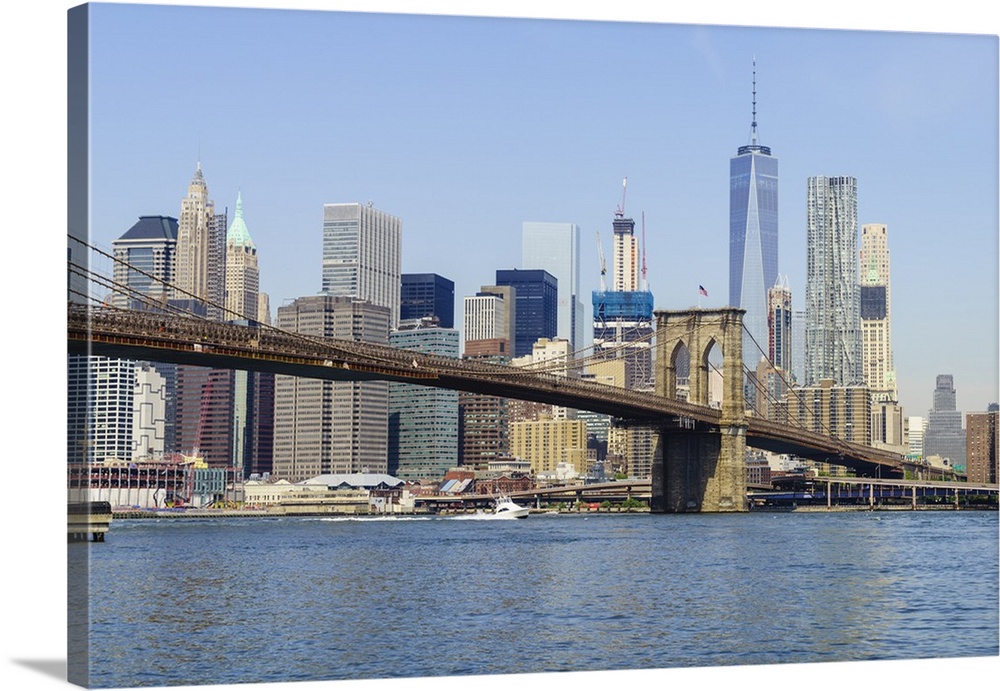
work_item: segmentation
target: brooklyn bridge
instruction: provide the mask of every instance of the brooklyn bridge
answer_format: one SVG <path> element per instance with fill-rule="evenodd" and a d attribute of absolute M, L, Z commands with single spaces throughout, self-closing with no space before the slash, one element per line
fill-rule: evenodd
<path fill-rule="evenodd" d="M 378 380 L 395 381 L 556 405 L 608 415 L 619 425 L 640 425 L 655 428 L 657 436 L 652 468 L 651 510 L 659 512 L 746 511 L 746 447 L 840 465 L 867 477 L 902 478 L 911 467 L 902 455 L 845 439 L 803 425 L 767 419 L 748 410 L 744 395 L 743 310 L 732 308 L 655 311 L 655 392 L 634 391 L 575 377 L 573 363 L 558 372 L 439 356 L 364 342 L 309 336 L 250 321 L 214 321 L 169 308 L 166 301 L 148 300 L 138 308 L 113 307 L 72 286 L 95 282 L 109 290 L 122 290 L 108 279 L 71 260 L 67 319 L 68 353 L 83 354 L 346 381 Z M 685 400 L 679 397 L 677 368 L 685 353 L 690 359 L 690 387 Z M 722 406 L 710 405 L 708 379 L 713 370 L 722 374 Z M 722 367 L 710 362 L 710 353 L 722 350 Z"/>

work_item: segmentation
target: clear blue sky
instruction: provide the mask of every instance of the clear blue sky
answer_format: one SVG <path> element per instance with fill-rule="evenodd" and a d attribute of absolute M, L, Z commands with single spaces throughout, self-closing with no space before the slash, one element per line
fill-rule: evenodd
<path fill-rule="evenodd" d="M 369 200 L 404 219 L 404 271 L 435 271 L 456 280 L 459 298 L 519 259 L 519 230 L 523 220 L 572 221 L 582 226 L 586 287 L 598 286 L 595 230 L 608 234 L 623 176 L 630 177 L 626 209 L 637 218 L 645 211 L 651 284 L 659 308 L 693 305 L 700 282 L 721 305 L 725 295 L 729 156 L 749 137 L 749 60 L 758 58 L 758 117 L 762 139 L 780 159 L 780 265 L 800 299 L 804 281 L 805 179 L 812 174 L 853 175 L 859 179 L 861 221 L 888 223 L 892 251 L 895 354 L 907 414 L 926 415 L 936 373 L 954 373 L 960 409 L 976 410 L 997 399 L 997 19 L 981 0 L 959 0 L 895 11 L 865 0 L 832 3 L 718 2 L 659 8 L 647 0 L 572 3 L 514 0 L 469 3 L 421 0 L 409 8 L 397 0 L 292 0 L 299 7 L 588 18 L 619 22 L 613 25 L 415 20 L 371 34 L 320 29 L 321 14 L 295 35 L 274 15 L 263 29 L 238 12 L 231 22 L 162 20 L 113 35 L 94 25 L 93 223 L 95 240 L 109 244 L 142 214 L 176 214 L 200 153 L 214 201 L 232 207 L 242 189 L 248 225 L 260 249 L 264 287 L 275 301 L 318 291 L 322 203 Z M 6 681 L 15 688 L 64 688 L 65 632 L 64 514 L 36 501 L 49 488 L 57 504 L 64 477 L 64 337 L 66 12 L 75 2 L 6 3 L 0 33 L 3 62 L 5 249 L 0 255 L 5 302 L 5 452 L 14 486 L 3 507 L 7 520 L 30 518 L 30 528 L 8 532 L 7 551 L 31 562 L 8 573 Z M 839 671 L 887 682 L 903 672 L 908 688 L 939 688 L 959 675 L 997 676 L 998 659 L 884 663 Z M 696 670 L 696 677 L 763 689 L 799 682 L 801 666 Z M 621 20 L 714 24 L 990 34 L 991 39 L 842 32 L 620 25 Z M 486 676 L 476 684 L 499 690 L 510 681 Z M 527 688 L 551 687 L 551 676 L 530 677 Z M 434 687 L 465 688 L 467 679 L 441 679 Z M 665 679 L 686 680 L 692 670 L 672 670 Z M 461 24 L 462 34 L 430 33 Z M 593 674 L 607 684 L 627 678 Z M 649 685 L 652 675 L 629 678 Z"/>
<path fill-rule="evenodd" d="M 92 238 L 107 245 L 143 214 L 176 215 L 199 157 L 216 206 L 233 208 L 241 191 L 246 221 L 260 253 L 261 283 L 275 309 L 285 301 L 319 292 L 323 203 L 369 201 L 403 221 L 403 271 L 440 273 L 456 282 L 456 303 L 493 280 L 495 269 L 519 267 L 522 220 L 575 222 L 581 227 L 583 304 L 599 281 L 596 230 L 610 250 L 610 224 L 627 175 L 626 211 L 645 226 L 649 278 L 657 309 L 680 309 L 696 303 L 699 283 L 710 292 L 703 305 L 724 305 L 728 294 L 728 164 L 751 130 L 752 59 L 757 59 L 757 117 L 761 141 L 779 158 L 779 271 L 790 278 L 796 309 L 805 306 L 805 179 L 812 175 L 852 175 L 859 180 L 859 223 L 888 223 L 892 266 L 893 334 L 901 401 L 909 415 L 926 415 L 936 373 L 954 373 L 960 408 L 982 409 L 997 396 L 997 37 L 878 32 L 749 28 L 627 22 L 427 16 L 97 4 L 92 13 Z"/>

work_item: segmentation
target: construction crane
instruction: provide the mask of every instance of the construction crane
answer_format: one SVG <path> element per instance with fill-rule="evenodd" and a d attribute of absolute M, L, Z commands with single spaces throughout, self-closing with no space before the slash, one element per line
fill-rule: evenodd
<path fill-rule="evenodd" d="M 600 236 L 600 231 L 596 231 L 597 244 L 599 255 L 601 270 L 600 274 L 601 290 L 602 293 L 606 292 L 606 282 L 605 278 L 606 274 L 606 262 L 602 247 Z"/>
<path fill-rule="evenodd" d="M 620 206 L 616 209 L 615 214 L 616 217 L 621 218 L 624 216 L 624 212 L 625 200 L 627 181 L 627 177 L 625 177 L 622 184 L 623 188 L 622 199 Z"/>
<path fill-rule="evenodd" d="M 646 276 L 647 272 L 646 267 L 645 233 L 644 211 L 642 212 L 641 220 L 642 226 L 642 232 L 641 263 L 641 286 L 643 291 L 648 291 L 648 286 Z"/>

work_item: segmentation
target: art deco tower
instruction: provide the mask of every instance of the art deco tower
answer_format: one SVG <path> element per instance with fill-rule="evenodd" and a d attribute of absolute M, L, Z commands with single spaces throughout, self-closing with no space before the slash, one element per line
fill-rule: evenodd
<path fill-rule="evenodd" d="M 753 102 L 750 143 L 739 148 L 737 155 L 730 160 L 730 266 L 729 305 L 747 310 L 743 322 L 748 333 L 744 338 L 743 356 L 748 365 L 754 366 L 768 347 L 768 290 L 776 283 L 778 276 L 778 159 L 772 156 L 770 148 L 759 143 L 756 116 L 756 82 L 754 61 Z"/>
<path fill-rule="evenodd" d="M 244 219 L 241 194 L 238 194 L 234 218 L 227 233 L 226 240 L 225 304 L 227 320 L 255 320 L 258 312 L 259 272 L 257 252 Z"/>
<path fill-rule="evenodd" d="M 209 296 L 210 251 L 214 224 L 214 204 L 209 199 L 208 189 L 199 161 L 195 174 L 189 185 L 187 196 L 182 200 L 180 217 L 178 221 L 177 244 L 176 283 L 178 290 L 177 299 L 197 298 L 205 301 Z"/>

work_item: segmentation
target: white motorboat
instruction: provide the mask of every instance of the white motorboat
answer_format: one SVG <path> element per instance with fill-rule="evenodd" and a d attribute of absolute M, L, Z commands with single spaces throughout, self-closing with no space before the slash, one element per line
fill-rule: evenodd
<path fill-rule="evenodd" d="M 501 495 L 496 501 L 493 513 L 492 515 L 497 518 L 509 518 L 522 519 L 528 517 L 530 510 L 528 507 L 521 506 L 515 503 L 509 496 Z"/>

